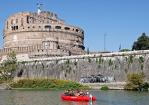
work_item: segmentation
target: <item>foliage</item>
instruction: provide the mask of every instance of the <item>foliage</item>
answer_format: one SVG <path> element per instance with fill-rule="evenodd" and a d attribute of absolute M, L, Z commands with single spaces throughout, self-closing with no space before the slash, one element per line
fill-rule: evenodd
<path fill-rule="evenodd" d="M 142 89 L 148 91 L 149 85 L 149 83 L 145 82 L 142 86 Z"/>
<path fill-rule="evenodd" d="M 91 58 L 88 57 L 88 62 L 91 63 Z"/>
<path fill-rule="evenodd" d="M 12 52 L 7 55 L 7 59 L 2 62 L 0 66 L 0 79 L 3 80 L 7 80 L 12 79 L 14 75 L 12 74 L 15 72 L 17 65 L 17 61 L 15 52 L 14 51 Z"/>
<path fill-rule="evenodd" d="M 77 66 L 77 61 L 76 62 L 75 60 L 74 65 Z"/>
<path fill-rule="evenodd" d="M 144 66 L 145 65 L 141 64 L 141 70 L 143 70 Z"/>
<path fill-rule="evenodd" d="M 125 52 L 130 51 L 130 49 L 122 49 L 118 52 Z"/>
<path fill-rule="evenodd" d="M 130 55 L 127 60 L 128 60 L 128 64 L 132 64 L 133 62 L 133 57 L 134 56 Z"/>
<path fill-rule="evenodd" d="M 70 61 L 68 60 L 66 60 L 65 64 L 70 64 Z"/>
<path fill-rule="evenodd" d="M 145 50 L 149 49 L 149 37 L 145 34 L 147 33 L 142 33 L 142 35 L 137 39 L 138 40 L 134 42 L 132 48 L 132 50 Z"/>
<path fill-rule="evenodd" d="M 147 90 L 144 88 L 148 88 L 147 82 L 146 84 L 144 81 L 144 75 L 141 71 L 141 73 L 129 73 L 127 76 L 128 81 L 127 82 L 125 86 L 124 85 L 124 89 L 129 90 L 139 90 L 137 91 Z"/>
<path fill-rule="evenodd" d="M 142 63 L 144 62 L 144 59 L 141 55 L 139 58 L 139 62 Z"/>
<path fill-rule="evenodd" d="M 115 64 L 114 68 L 117 69 L 119 67 Z"/>
<path fill-rule="evenodd" d="M 96 59 L 96 63 L 100 62 L 99 61 L 97 57 Z"/>
<path fill-rule="evenodd" d="M 99 62 L 98 60 L 99 64 L 100 64 L 104 62 L 104 59 L 101 58 L 101 55 L 99 58 Z"/>
<path fill-rule="evenodd" d="M 109 62 L 109 66 L 112 66 L 113 64 L 113 62 L 110 58 Z"/>
<path fill-rule="evenodd" d="M 4 83 L 4 81 L 2 80 L 0 80 L 0 84 Z"/>
<path fill-rule="evenodd" d="M 104 90 L 109 90 L 109 87 L 106 85 L 104 85 L 99 89 Z"/>
<path fill-rule="evenodd" d="M 59 61 L 57 60 L 55 62 L 57 65 Z"/>
<path fill-rule="evenodd" d="M 143 70 L 144 66 L 143 62 L 144 64 L 144 57 L 140 56 L 139 58 L 139 62 L 141 67 L 141 70 Z"/>
<path fill-rule="evenodd" d="M 27 88 L 42 89 L 86 89 L 89 87 L 85 86 L 84 86 L 78 83 L 70 81 L 65 80 L 49 79 L 23 79 L 16 82 L 13 82 L 9 85 L 13 88 Z"/>

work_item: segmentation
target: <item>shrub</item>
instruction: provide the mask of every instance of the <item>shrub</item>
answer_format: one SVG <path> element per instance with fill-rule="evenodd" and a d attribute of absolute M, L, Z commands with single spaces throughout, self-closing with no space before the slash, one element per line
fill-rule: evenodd
<path fill-rule="evenodd" d="M 11 80 L 12 80 L 14 76 L 14 72 L 16 71 L 17 63 L 16 55 L 14 51 L 13 51 L 7 55 L 7 59 L 3 61 L 0 65 L 0 80 L 6 81 Z"/>
<path fill-rule="evenodd" d="M 131 73 L 127 75 L 127 80 L 128 78 L 126 85 L 125 84 L 124 89 L 129 90 L 134 90 L 138 91 L 147 90 L 149 86 L 147 82 L 146 84 L 144 81 L 144 75 L 141 71 L 141 73 Z"/>
<path fill-rule="evenodd" d="M 149 85 L 149 83 L 145 82 L 142 87 L 144 91 L 145 90 L 148 91 Z"/>
<path fill-rule="evenodd" d="M 112 66 L 113 64 L 113 62 L 110 58 L 109 62 L 109 66 Z"/>
<path fill-rule="evenodd" d="M 106 85 L 104 85 L 99 89 L 104 90 L 109 90 L 109 87 Z"/>
<path fill-rule="evenodd" d="M 4 81 L 0 79 L 0 84 L 4 83 Z"/>
<path fill-rule="evenodd" d="M 89 88 L 87 87 L 75 82 L 65 80 L 49 79 L 23 79 L 21 80 L 20 80 L 16 82 L 13 82 L 9 85 L 13 88 L 29 88 L 40 89 L 38 88 L 47 89 L 76 89 Z"/>

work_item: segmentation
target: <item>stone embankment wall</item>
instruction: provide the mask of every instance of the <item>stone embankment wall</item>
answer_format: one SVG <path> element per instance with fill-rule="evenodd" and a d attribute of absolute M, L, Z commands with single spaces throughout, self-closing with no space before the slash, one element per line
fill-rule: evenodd
<path fill-rule="evenodd" d="M 109 86 L 107 87 L 111 90 L 123 90 L 126 83 L 127 82 L 112 82 L 108 83 L 84 83 L 82 84 L 90 87 L 90 88 L 95 89 L 100 89 L 104 86 Z"/>
<path fill-rule="evenodd" d="M 16 74 L 16 77 L 29 78 L 48 78 L 65 79 L 70 80 L 79 81 L 81 77 L 88 77 L 86 76 L 101 74 L 107 77 L 108 77 L 111 82 L 121 82 L 126 81 L 128 72 L 143 72 L 145 75 L 145 79 L 149 81 L 149 50 L 145 50 L 147 51 L 140 51 L 126 52 L 106 53 L 93 54 L 85 55 L 74 56 L 60 57 L 55 57 L 35 59 L 30 59 L 20 60 L 19 63 Z"/>

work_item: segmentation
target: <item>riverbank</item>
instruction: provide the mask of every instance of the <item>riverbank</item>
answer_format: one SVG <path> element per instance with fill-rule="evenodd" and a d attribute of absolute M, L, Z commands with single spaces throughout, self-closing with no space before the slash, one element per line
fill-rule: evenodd
<path fill-rule="evenodd" d="M 103 86 L 107 86 L 109 88 L 107 89 L 114 90 L 124 90 L 124 84 L 125 86 L 126 82 L 118 82 L 102 83 L 83 83 L 79 84 L 74 82 L 69 81 L 59 80 L 44 79 L 38 80 L 40 79 L 29 80 L 31 79 L 24 79 L 22 80 L 21 80 L 9 83 L 4 83 L 0 84 L 0 89 L 6 89 L 4 90 L 12 89 L 25 90 L 36 89 L 40 90 L 47 89 L 68 89 L 72 88 L 70 89 L 83 88 L 88 88 L 98 90 L 102 88 Z"/>
<path fill-rule="evenodd" d="M 36 89 L 40 90 L 45 89 L 63 90 L 72 89 L 72 90 L 79 89 L 88 89 L 89 87 L 73 81 L 66 80 L 50 79 L 19 79 L 21 80 L 13 81 L 9 81 L 9 83 L 7 82 L 0 85 L 0 89 L 20 89 L 18 90 L 23 89 Z"/>
<path fill-rule="evenodd" d="M 111 90 L 124 90 L 124 85 L 127 83 L 125 82 L 112 82 L 108 83 L 82 83 L 82 85 L 87 86 L 90 88 L 94 89 L 98 89 L 96 90 L 103 88 L 101 87 L 106 86 Z"/>

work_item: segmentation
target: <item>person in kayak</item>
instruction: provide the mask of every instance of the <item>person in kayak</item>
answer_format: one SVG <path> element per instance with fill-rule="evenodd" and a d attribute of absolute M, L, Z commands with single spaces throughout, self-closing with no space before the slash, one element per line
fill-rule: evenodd
<path fill-rule="evenodd" d="M 65 96 L 86 96 L 90 93 L 85 91 L 80 90 L 76 90 L 75 92 L 72 90 L 66 90 L 64 93 Z"/>
<path fill-rule="evenodd" d="M 65 96 L 75 96 L 75 95 L 73 91 L 74 90 L 66 90 L 64 93 Z"/>

